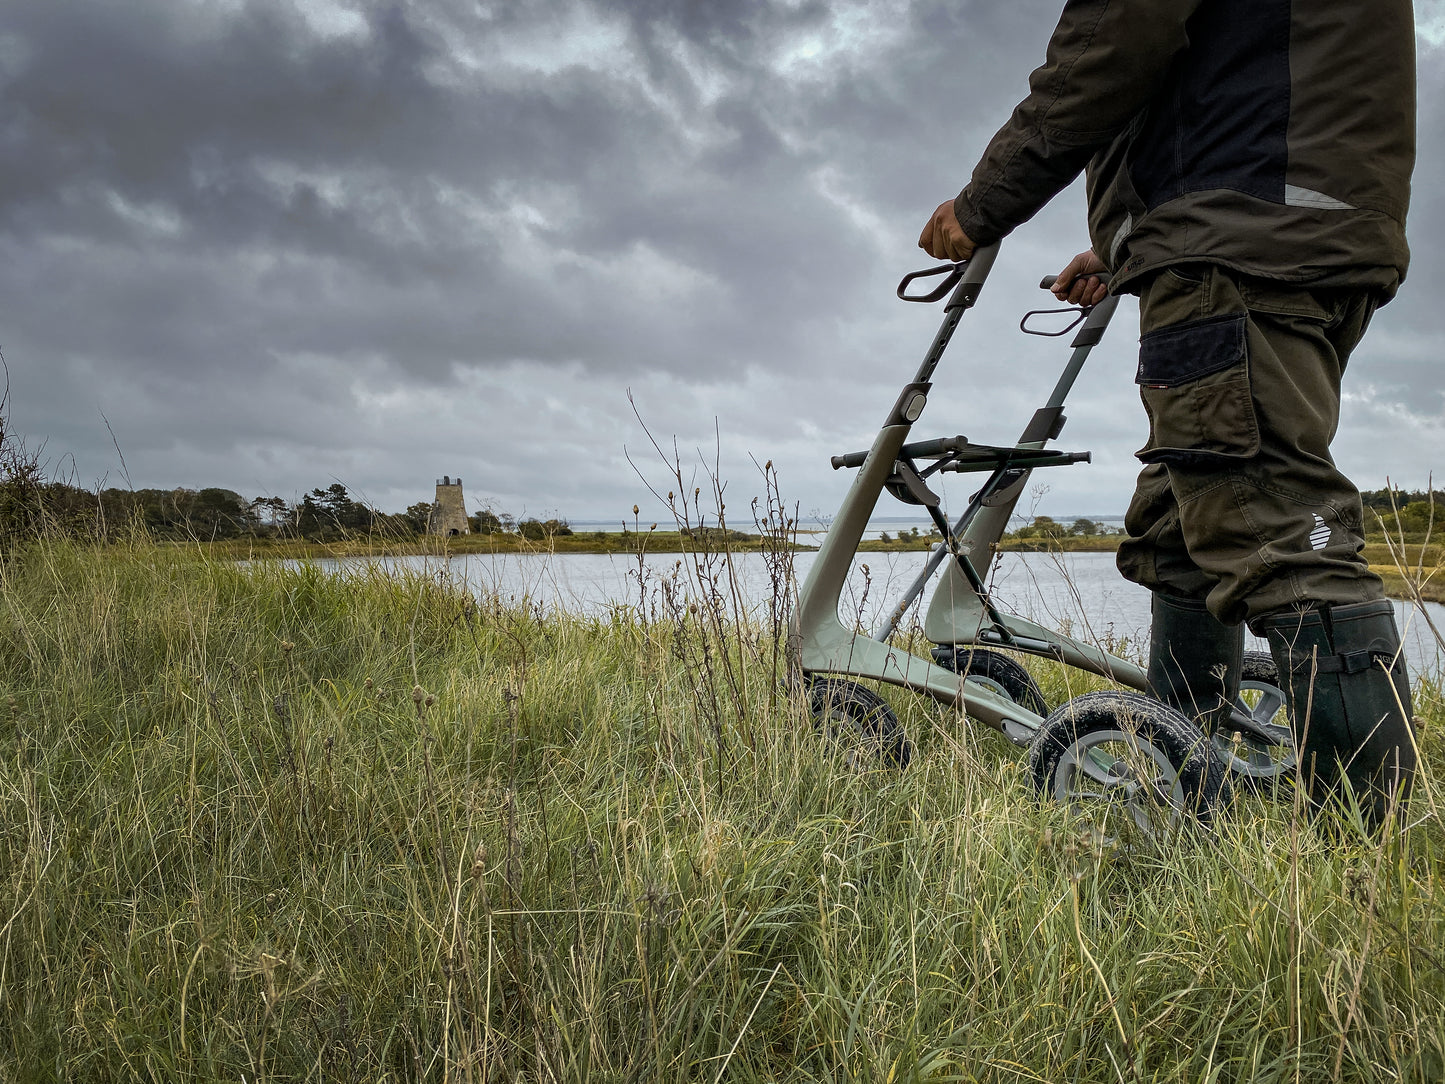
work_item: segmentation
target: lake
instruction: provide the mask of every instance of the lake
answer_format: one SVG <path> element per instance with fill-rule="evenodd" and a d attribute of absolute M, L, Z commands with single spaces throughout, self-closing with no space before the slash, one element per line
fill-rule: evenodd
<path fill-rule="evenodd" d="M 1004 608 L 1043 625 L 1067 629 L 1078 638 L 1095 641 L 1127 637 L 1131 645 L 1145 645 L 1150 618 L 1150 592 L 1123 579 L 1116 570 L 1113 553 L 1021 554 L 998 554 L 992 574 L 993 597 Z M 640 599 L 637 558 L 614 554 L 470 554 L 448 558 L 422 557 L 368 558 L 317 561 L 317 565 L 338 569 L 375 564 L 445 576 L 477 593 L 586 615 L 605 615 L 619 604 L 636 606 Z M 854 561 L 852 579 L 840 605 L 846 619 L 861 614 L 865 627 L 876 627 L 880 612 L 894 603 L 924 563 L 923 552 L 860 554 Z M 1443 658 L 1428 627 L 1411 605 L 1396 601 L 1397 618 L 1413 675 L 1439 673 Z M 673 576 L 688 596 L 698 597 L 697 579 L 689 555 L 657 553 L 645 557 L 642 595 L 650 605 L 659 599 L 662 579 Z M 771 580 L 763 554 L 734 554 L 738 596 L 758 613 L 771 595 Z M 800 584 L 816 555 L 811 551 L 794 554 L 796 579 Z M 1431 602 L 1426 606 L 1436 627 L 1445 633 L 1445 607 Z M 1247 649 L 1268 650 L 1263 641 L 1247 635 Z M 730 587 L 724 572 L 717 587 L 726 593 Z M 933 584 L 921 601 L 926 606 Z"/>

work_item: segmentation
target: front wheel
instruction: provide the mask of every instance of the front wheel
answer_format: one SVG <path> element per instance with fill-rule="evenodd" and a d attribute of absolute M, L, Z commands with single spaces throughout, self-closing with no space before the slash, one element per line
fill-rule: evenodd
<path fill-rule="evenodd" d="M 1038 793 L 1105 822 L 1098 827 L 1115 837 L 1122 823 L 1151 835 L 1177 826 L 1187 812 L 1207 824 L 1228 791 L 1228 774 L 1212 754 L 1204 733 L 1183 714 L 1141 694 L 1129 692 L 1099 692 L 1076 697 L 1050 715 L 1030 744 L 1030 769 Z"/>

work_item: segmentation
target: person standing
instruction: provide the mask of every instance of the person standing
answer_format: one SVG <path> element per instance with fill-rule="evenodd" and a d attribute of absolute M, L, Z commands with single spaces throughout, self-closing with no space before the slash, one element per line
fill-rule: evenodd
<path fill-rule="evenodd" d="M 1028 94 L 990 142 L 964 191 L 931 214 L 918 242 L 934 258 L 966 260 L 977 245 L 999 241 L 1085 171 L 1092 249 L 1068 262 L 1053 290 L 1075 304 L 1094 304 L 1109 290 L 1139 295 L 1142 339 L 1136 380 L 1151 425 L 1117 563 L 1123 575 L 1153 592 L 1149 679 L 1154 693 L 1211 728 L 1226 718 L 1238 689 L 1244 623 L 1267 639 L 1280 671 L 1309 798 L 1317 809 L 1352 793 L 1370 826 L 1380 826 L 1408 793 L 1416 762 L 1409 684 L 1391 604 L 1363 556 L 1363 511 L 1358 491 L 1331 459 L 1343 373 L 1376 308 L 1394 296 L 1409 267 L 1405 225 L 1415 153 L 1414 15 L 1410 0 L 1068 0 Z"/>

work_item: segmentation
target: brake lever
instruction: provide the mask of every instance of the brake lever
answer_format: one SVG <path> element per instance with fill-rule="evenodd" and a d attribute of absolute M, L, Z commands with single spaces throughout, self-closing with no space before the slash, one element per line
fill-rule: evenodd
<path fill-rule="evenodd" d="M 905 275 L 897 288 L 897 295 L 899 299 L 910 302 L 931 303 L 941 299 L 961 280 L 967 265 L 967 260 L 942 264 L 928 269 L 913 272 Z M 927 294 L 921 295 L 910 295 L 905 292 L 910 283 L 917 279 L 937 276 L 943 274 L 948 276 L 943 283 Z"/>
<path fill-rule="evenodd" d="M 1026 312 L 1020 322 L 1020 330 L 1026 334 L 1044 337 L 1061 337 L 1069 333 L 1089 316 L 1095 306 L 1067 306 L 1059 309 L 1033 310 Z M 1077 314 L 1074 320 L 1059 331 L 1050 331 L 1032 330 L 1027 326 L 1031 318 L 1039 316 L 1071 312 Z M 1045 276 L 1038 285 L 1041 290 L 1051 290 L 1057 281 L 1058 276 Z M 1106 285 L 1111 277 L 1106 273 L 1100 272 L 1090 276 L 1098 279 Z"/>
<path fill-rule="evenodd" d="M 1061 337 L 1067 334 L 1085 320 L 1092 311 L 1093 306 L 1085 307 L 1068 306 L 1063 308 L 1055 309 L 1033 310 L 1026 312 L 1020 322 L 1020 330 L 1026 334 L 1044 337 Z M 1047 331 L 1031 329 L 1028 325 L 1031 318 L 1039 316 L 1050 315 L 1061 313 L 1075 313 L 1076 317 L 1059 331 Z"/>

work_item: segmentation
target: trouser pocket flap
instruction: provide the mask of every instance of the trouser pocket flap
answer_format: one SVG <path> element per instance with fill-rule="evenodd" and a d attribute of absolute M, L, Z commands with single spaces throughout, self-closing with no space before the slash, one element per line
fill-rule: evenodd
<path fill-rule="evenodd" d="M 1166 327 L 1142 335 L 1136 383 L 1156 387 L 1178 386 L 1244 362 L 1247 356 L 1245 329 L 1246 314 L 1242 311 Z"/>
<path fill-rule="evenodd" d="M 1241 312 L 1171 325 L 1143 335 L 1136 379 L 1150 422 L 1150 440 L 1137 456 L 1145 462 L 1161 461 L 1182 464 L 1219 458 L 1246 458 L 1258 454 L 1261 445 L 1251 391 L 1248 361 L 1246 314 Z"/>

